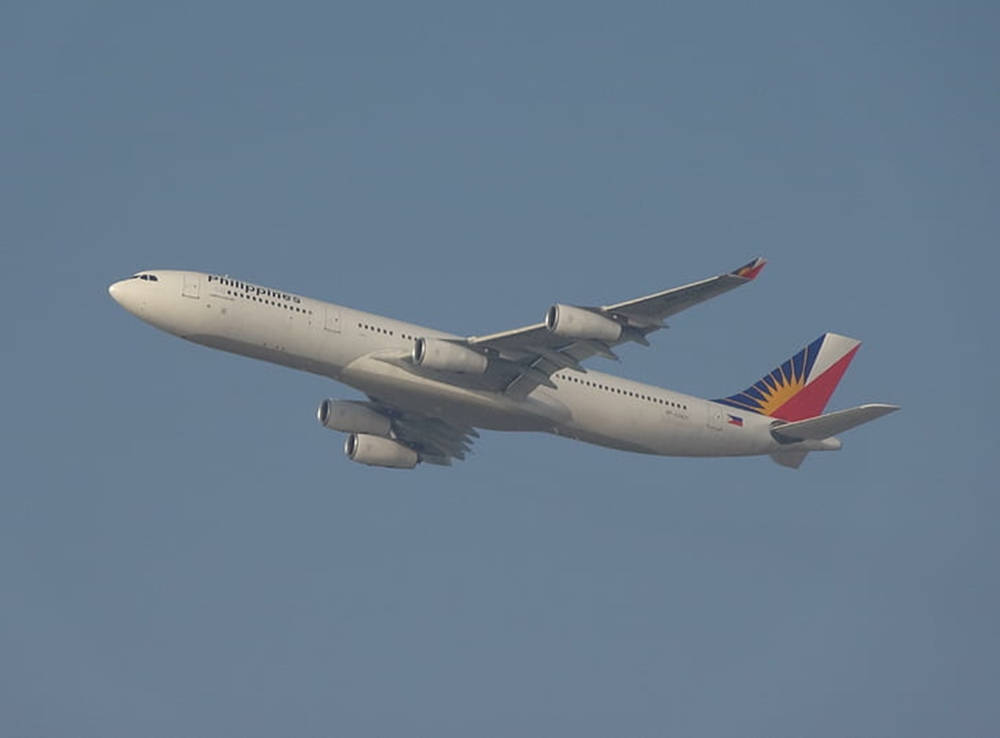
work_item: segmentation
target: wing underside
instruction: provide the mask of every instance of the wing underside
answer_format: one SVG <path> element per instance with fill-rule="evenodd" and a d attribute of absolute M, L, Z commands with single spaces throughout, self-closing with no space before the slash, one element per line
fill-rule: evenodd
<path fill-rule="evenodd" d="M 390 419 L 393 437 L 416 451 L 419 455 L 421 461 L 439 465 L 450 465 L 453 460 L 464 460 L 471 451 L 472 444 L 479 434 L 474 428 L 427 415 L 402 410 L 371 397 L 371 402 L 367 403 L 369 407 Z"/>

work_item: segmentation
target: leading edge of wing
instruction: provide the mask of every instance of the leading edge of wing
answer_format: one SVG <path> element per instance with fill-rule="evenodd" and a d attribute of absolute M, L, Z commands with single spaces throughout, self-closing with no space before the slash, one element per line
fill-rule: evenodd
<path fill-rule="evenodd" d="M 561 338 L 550 332 L 545 322 L 467 339 L 466 344 L 472 348 L 491 349 L 514 363 L 515 374 L 506 388 L 507 393 L 525 396 L 540 384 L 546 384 L 550 375 L 566 367 L 585 372 L 579 363 L 596 354 L 617 360 L 613 347 L 629 341 L 649 345 L 645 336 L 665 326 L 662 321 L 667 317 L 753 280 L 765 266 L 766 259 L 758 257 L 730 272 L 650 295 L 606 306 L 581 308 L 615 321 L 623 327 L 616 341 Z"/>
<path fill-rule="evenodd" d="M 767 263 L 766 258 L 758 257 L 730 272 L 652 294 L 604 306 L 587 308 L 596 312 L 607 314 L 619 313 L 628 321 L 631 309 L 675 296 L 697 293 L 698 299 L 689 300 L 682 306 L 663 314 L 660 320 L 693 305 L 747 283 L 756 278 Z M 548 334 L 545 321 L 517 328 L 510 329 L 482 336 L 475 336 L 468 339 L 469 345 L 488 345 L 509 339 L 526 337 L 532 334 Z M 648 319 L 636 322 L 647 324 L 641 327 L 648 327 Z"/>
<path fill-rule="evenodd" d="M 732 271 L 642 297 L 604 306 L 599 309 L 605 313 L 621 315 L 637 324 L 648 322 L 655 324 L 664 319 L 694 305 L 720 295 L 755 279 L 763 269 L 768 261 L 762 257 L 758 257 Z"/>

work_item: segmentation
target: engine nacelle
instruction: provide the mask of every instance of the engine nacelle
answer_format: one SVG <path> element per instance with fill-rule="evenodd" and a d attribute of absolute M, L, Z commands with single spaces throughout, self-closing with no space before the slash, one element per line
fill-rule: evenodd
<path fill-rule="evenodd" d="M 621 335 L 622 325 L 611 319 L 588 310 L 563 304 L 555 304 L 546 312 L 545 323 L 550 332 L 559 337 L 586 340 L 595 340 L 613 343 L 617 341 Z"/>
<path fill-rule="evenodd" d="M 411 469 L 419 462 L 418 454 L 411 448 L 388 438 L 360 433 L 350 433 L 345 442 L 345 453 L 350 460 L 367 465 L 374 466 Z"/>
<path fill-rule="evenodd" d="M 472 349 L 448 341 L 431 338 L 418 338 L 414 345 L 412 355 L 413 362 L 417 365 L 431 370 L 476 374 L 482 374 L 487 370 L 488 360 L 486 356 Z"/>
<path fill-rule="evenodd" d="M 362 404 L 342 400 L 326 399 L 319 406 L 317 410 L 317 419 L 321 425 L 329 429 L 351 433 L 361 433 L 379 436 L 389 436 L 391 428 L 391 424 L 388 418 Z"/>

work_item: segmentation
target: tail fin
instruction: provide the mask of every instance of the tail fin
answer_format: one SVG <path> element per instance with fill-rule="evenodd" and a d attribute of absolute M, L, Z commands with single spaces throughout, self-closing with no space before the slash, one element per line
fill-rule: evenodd
<path fill-rule="evenodd" d="M 798 421 L 820 415 L 859 347 L 860 341 L 833 333 L 825 333 L 744 391 L 715 401 L 722 404 L 788 421 Z"/>

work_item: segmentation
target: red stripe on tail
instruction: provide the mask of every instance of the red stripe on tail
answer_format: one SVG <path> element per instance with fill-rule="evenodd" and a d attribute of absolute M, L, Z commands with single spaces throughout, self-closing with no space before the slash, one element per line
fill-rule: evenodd
<path fill-rule="evenodd" d="M 771 414 L 772 417 L 788 421 L 796 421 L 811 418 L 821 414 L 847 368 L 861 344 L 852 349 L 823 373 Z"/>

